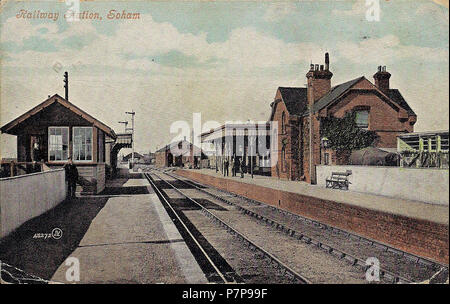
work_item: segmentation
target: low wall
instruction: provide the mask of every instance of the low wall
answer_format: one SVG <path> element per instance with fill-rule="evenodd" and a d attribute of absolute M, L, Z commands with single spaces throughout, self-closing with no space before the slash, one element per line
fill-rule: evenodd
<path fill-rule="evenodd" d="M 336 227 L 379 241 L 408 252 L 433 259 L 442 263 L 448 264 L 449 258 L 449 226 L 431 222 L 425 220 L 415 219 L 336 202 L 317 198 L 296 193 L 288 192 L 260 186 L 203 174 L 197 172 L 177 169 L 176 174 L 195 180 L 199 182 L 262 202 L 324 223 Z"/>
<path fill-rule="evenodd" d="M 0 179 L 0 238 L 4 237 L 25 222 L 35 217 L 40 215 L 58 204 L 66 198 L 65 173 L 63 169 L 57 169 L 48 171 L 19 176 Z"/>
<path fill-rule="evenodd" d="M 329 166 L 321 165 L 317 167 L 317 185 L 325 187 L 325 179 L 330 177 L 332 172 L 344 172 L 349 169 L 353 172 L 349 177 L 350 185 L 349 190 L 354 191 L 411 200 L 415 200 L 444 205 L 449 205 L 449 171 L 442 169 L 419 169 L 392 167 L 352 166 Z"/>

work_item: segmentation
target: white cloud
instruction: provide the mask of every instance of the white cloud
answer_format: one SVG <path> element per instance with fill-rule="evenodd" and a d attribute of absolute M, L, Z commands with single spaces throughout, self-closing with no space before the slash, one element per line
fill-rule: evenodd
<path fill-rule="evenodd" d="M 432 3 L 423 3 L 418 6 L 416 13 L 419 16 L 427 16 L 431 15 L 432 16 L 440 21 L 444 21 L 448 27 L 449 19 L 449 10 Z M 447 2 L 447 7 L 448 5 L 448 0 Z"/>
<path fill-rule="evenodd" d="M 447 49 L 424 47 L 409 45 L 402 45 L 399 38 L 394 35 L 389 35 L 379 38 L 371 38 L 358 43 L 346 42 L 338 43 L 337 47 L 338 55 L 355 63 L 366 63 L 370 62 L 377 63 L 381 62 L 385 64 L 395 62 L 402 59 L 417 60 L 421 60 L 429 62 L 448 62 L 449 53 Z"/>
<path fill-rule="evenodd" d="M 292 2 L 276 2 L 269 4 L 263 17 L 263 21 L 264 20 L 268 22 L 276 22 L 283 19 L 285 17 L 290 15 L 295 12 L 296 8 L 295 4 Z"/>
<path fill-rule="evenodd" d="M 26 37 L 39 36 L 53 41 L 58 45 L 65 39 L 78 35 L 91 35 L 95 38 L 93 42 L 80 50 L 61 47 L 59 52 L 51 53 L 28 51 L 8 55 L 14 60 L 5 63 L 11 66 L 41 67 L 45 65 L 52 65 L 57 61 L 65 61 L 80 62 L 84 64 L 101 64 L 106 66 L 146 69 L 160 69 L 157 63 L 152 62 L 149 57 L 164 54 L 170 51 L 177 51 L 187 56 L 193 57 L 200 63 L 218 59 L 223 63 L 217 70 L 237 69 L 248 70 L 256 68 L 276 67 L 282 65 L 309 61 L 317 56 L 320 47 L 313 43 L 288 43 L 269 35 L 260 32 L 254 28 L 248 27 L 235 29 L 231 33 L 229 39 L 223 42 L 208 43 L 204 32 L 196 35 L 188 33 L 181 33 L 171 24 L 166 22 L 162 23 L 155 22 L 150 15 L 141 15 L 141 19 L 130 23 L 121 23 L 114 36 L 99 34 L 89 22 L 72 22 L 67 30 L 62 33 L 57 33 L 56 28 L 49 27 L 47 33 L 37 33 L 38 29 L 45 26 L 32 27 L 27 23 L 23 27 L 23 20 L 18 20 L 14 18 L 7 20 L 8 27 L 5 32 L 14 31 L 17 43 Z M 124 54 L 133 56 L 137 58 L 130 60 L 124 58 Z M 2 40 L 8 42 L 10 36 L 6 35 Z"/>
<path fill-rule="evenodd" d="M 235 74 L 258 71 L 262 68 L 277 68 L 299 63 L 322 62 L 324 50 L 321 45 L 314 43 L 289 43 L 268 34 L 263 33 L 252 27 L 237 28 L 233 30 L 227 40 L 223 42 L 208 43 L 206 33 L 193 34 L 180 32 L 169 22 L 156 23 L 150 15 L 141 15 L 141 19 L 130 22 L 122 22 L 113 36 L 98 33 L 91 23 L 84 21 L 69 23 L 69 28 L 59 34 L 56 24 L 44 24 L 33 26 L 26 20 L 20 20 L 13 17 L 5 21 L 1 29 L 1 41 L 13 41 L 19 44 L 24 39 L 34 36 L 45 38 L 59 46 L 59 52 L 39 52 L 30 50 L 16 53 L 7 53 L 8 60 L 3 61 L 3 66 L 35 67 L 52 66 L 57 62 L 68 64 L 101 65 L 108 67 L 135 69 L 158 73 L 181 75 L 197 75 L 203 77 Z M 397 36 L 388 35 L 380 38 L 371 38 L 359 42 L 341 41 L 332 52 L 334 64 L 342 57 L 356 63 L 366 62 L 389 63 L 404 59 L 426 60 L 433 62 L 448 62 L 448 49 L 403 45 Z M 191 58 L 194 64 L 184 69 L 162 65 L 151 60 L 152 56 L 162 55 L 172 51 L 176 51 Z M 62 45 L 62 41 L 81 35 L 94 37 L 92 42 L 81 49 L 72 49 Z M 205 70 L 204 65 L 195 66 L 195 62 L 205 63 L 217 60 L 214 69 Z M 358 10 L 358 4 L 365 1 L 357 1 L 354 5 L 354 10 Z M 47 32 L 39 32 L 43 28 L 47 28 Z"/>
<path fill-rule="evenodd" d="M 339 9 L 333 9 L 332 12 L 334 15 L 341 16 L 365 16 L 367 9 L 366 4 L 366 0 L 356 0 L 352 6 L 351 9 L 347 10 Z"/>
<path fill-rule="evenodd" d="M 38 30 L 47 29 L 49 33 L 53 33 L 58 30 L 55 24 L 41 24 L 37 26 L 31 24 L 31 22 L 27 19 L 19 19 L 12 17 L 1 23 L 0 30 L 0 37 L 1 41 L 5 41 L 20 42 L 27 38 L 35 36 L 39 34 Z"/>
<path fill-rule="evenodd" d="M 311 59 L 317 56 L 320 47 L 313 43 L 287 43 L 273 37 L 261 33 L 255 29 L 250 27 L 246 27 L 233 30 L 228 40 L 222 43 L 214 43 L 210 46 L 215 57 L 226 59 L 232 67 L 253 68 L 264 68 L 309 61 Z"/>
<path fill-rule="evenodd" d="M 121 23 L 113 36 L 99 34 L 90 22 L 83 21 L 71 23 L 66 31 L 59 33 L 55 24 L 32 26 L 27 20 L 6 19 L 1 28 L 1 41 L 13 41 L 19 44 L 25 39 L 37 35 L 61 46 L 62 40 L 78 35 L 91 35 L 95 40 L 80 50 L 61 47 L 59 51 L 50 53 L 31 51 L 6 54 L 13 60 L 2 62 L 3 67 L 9 66 L 42 68 L 51 67 L 58 61 L 65 66 L 80 63 L 87 66 L 91 65 L 117 68 L 128 68 L 132 73 L 105 73 L 101 76 L 71 73 L 71 98 L 79 106 L 117 130 L 123 130 L 116 122 L 123 119 L 123 110 L 134 109 L 139 111 L 139 120 L 137 124 L 137 144 L 141 150 L 167 143 L 173 136 L 168 133 L 170 122 L 181 119 L 190 120 L 193 111 L 201 111 L 205 119 L 228 120 L 266 119 L 270 109 L 268 105 L 273 98 L 277 86 L 304 86 L 305 75 L 310 59 L 315 63 L 323 62 L 324 49 L 320 43 L 289 43 L 251 27 L 238 28 L 233 30 L 225 42 L 208 43 L 205 33 L 192 34 L 179 32 L 172 24 L 155 22 L 150 15 L 141 15 L 142 20 Z M 333 64 L 344 58 L 355 63 L 389 64 L 402 59 L 421 61 L 448 62 L 448 50 L 429 47 L 407 46 L 402 44 L 399 38 L 392 34 L 376 39 L 367 39 L 358 43 L 343 41 L 330 50 Z M 7 122 L 43 100 L 48 94 L 63 93 L 61 75 L 53 72 L 44 75 L 33 72 L 24 76 L 20 74 L 2 75 L 1 91 L 2 123 Z M 214 69 L 193 66 L 184 69 L 162 65 L 151 61 L 151 57 L 169 52 L 177 51 L 203 63 L 219 58 L 218 63 Z M 306 65 L 295 74 L 276 75 L 260 73 L 260 68 L 284 68 L 301 63 Z M 410 83 L 399 86 L 403 92 L 409 92 Z M 439 90 L 439 97 L 448 97 L 448 91 Z M 411 82 L 422 84 L 422 79 L 412 79 Z M 47 32 L 39 32 L 42 27 L 47 28 Z M 118 111 L 104 111 L 111 107 Z M 423 100 L 411 93 L 412 98 Z M 133 73 L 136 69 L 146 73 Z M 336 75 L 347 79 L 348 75 Z M 123 54 L 134 55 L 128 58 Z"/>

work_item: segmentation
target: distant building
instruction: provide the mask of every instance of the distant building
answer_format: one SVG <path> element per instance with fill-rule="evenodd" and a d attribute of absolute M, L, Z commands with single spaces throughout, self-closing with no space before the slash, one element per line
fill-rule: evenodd
<path fill-rule="evenodd" d="M 144 155 L 141 154 L 137 152 L 134 152 L 134 158 L 135 162 L 139 162 L 139 161 L 144 159 Z M 123 161 L 125 161 L 126 162 L 131 161 L 132 157 L 132 153 L 130 153 L 128 154 L 123 157 Z"/>
<path fill-rule="evenodd" d="M 271 168 L 270 153 L 270 123 L 260 124 L 246 123 L 236 124 L 225 124 L 215 129 L 205 132 L 200 135 L 202 144 L 210 143 L 213 147 L 212 151 L 208 155 L 210 167 L 218 170 L 223 171 L 223 165 L 226 159 L 230 164 L 235 158 L 243 162 L 246 172 L 250 173 L 253 165 L 253 174 L 270 175 Z"/>
<path fill-rule="evenodd" d="M 200 148 L 196 146 L 185 140 L 175 142 L 171 143 L 156 151 L 155 156 L 156 160 L 155 163 L 157 167 L 169 167 L 173 166 L 182 167 L 187 166 L 192 167 L 200 167 L 201 160 L 207 158 Z"/>
<path fill-rule="evenodd" d="M 399 135 L 397 138 L 397 150 L 401 157 L 400 162 L 400 166 L 404 167 L 427 168 L 449 168 L 449 130 L 444 131 L 420 132 Z"/>
<path fill-rule="evenodd" d="M 278 148 L 271 153 L 278 153 L 278 160 L 276 164 L 272 164 L 272 175 L 292 180 L 303 180 L 315 183 L 315 166 L 322 163 L 335 164 L 344 164 L 347 160 L 341 155 L 337 155 L 335 151 L 322 147 L 320 133 L 322 119 L 330 116 L 342 117 L 348 112 L 356 112 L 356 122 L 359 127 L 376 132 L 379 137 L 376 148 L 395 148 L 397 144 L 397 135 L 413 132 L 417 116 L 402 96 L 399 90 L 390 88 L 389 81 L 391 74 L 386 71 L 386 67 L 379 67 L 374 76 L 374 85 L 363 76 L 341 84 L 331 87 L 331 79 L 333 75 L 329 68 L 329 57 L 327 52 L 325 56 L 325 65 L 311 64 L 310 69 L 306 74 L 307 82 L 307 87 L 279 87 L 276 92 L 275 99 L 271 106 L 271 112 L 270 121 L 278 121 Z"/>
<path fill-rule="evenodd" d="M 155 161 L 155 153 L 150 152 L 147 154 L 143 154 L 143 157 L 142 162 L 146 164 L 153 164 Z"/>
<path fill-rule="evenodd" d="M 99 193 L 105 188 L 105 169 L 108 150 L 104 143 L 108 141 L 113 143 L 117 136 L 112 129 L 57 94 L 55 94 L 43 102 L 2 127 L 0 132 L 17 136 L 17 166 L 21 166 L 25 171 L 36 162 L 42 163 L 51 168 L 62 168 L 70 156 L 78 167 L 80 187 L 78 191 L 84 193 Z"/>

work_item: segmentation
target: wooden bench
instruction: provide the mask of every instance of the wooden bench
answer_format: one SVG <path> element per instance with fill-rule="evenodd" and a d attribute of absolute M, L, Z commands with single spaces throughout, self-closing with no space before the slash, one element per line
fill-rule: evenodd
<path fill-rule="evenodd" d="M 348 178 L 352 173 L 351 169 L 346 171 L 347 172 L 332 172 L 331 177 L 326 179 L 326 188 L 338 189 L 343 190 L 348 190 L 349 188 L 349 184 L 351 184 Z"/>

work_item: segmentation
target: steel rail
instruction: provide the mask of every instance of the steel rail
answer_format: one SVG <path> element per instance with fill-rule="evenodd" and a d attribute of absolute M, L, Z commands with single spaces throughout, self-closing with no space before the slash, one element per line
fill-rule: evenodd
<path fill-rule="evenodd" d="M 178 220 L 182 225 L 184 229 L 189 235 L 200 250 L 208 262 L 213 268 L 216 273 L 220 276 L 224 283 L 236 283 L 234 280 L 230 280 L 222 273 L 218 267 L 212 260 L 208 254 L 205 250 L 197 240 L 181 218 L 162 193 L 153 181 L 148 173 L 144 173 L 145 176 L 151 185 L 159 195 L 165 202 L 166 204 L 174 214 Z"/>
<path fill-rule="evenodd" d="M 342 259 L 344 258 L 354 265 L 358 265 L 362 267 L 367 267 L 364 258 L 356 257 L 341 250 L 333 247 L 302 233 L 288 227 L 272 219 L 245 208 L 220 196 L 207 191 L 199 187 L 186 179 L 182 179 L 166 172 L 163 172 L 171 177 L 194 187 L 198 190 L 228 204 L 236 207 L 245 214 L 256 218 L 284 232 L 290 236 L 316 246 L 331 254 L 335 255 Z M 327 225 L 320 222 L 303 217 L 267 204 L 252 200 L 239 195 L 209 186 L 207 187 L 215 189 L 223 193 L 244 199 L 244 200 L 265 205 L 281 213 L 292 215 L 302 220 L 336 232 L 343 233 L 347 236 L 356 238 L 364 242 L 369 243 L 374 246 L 380 245 L 388 251 L 401 254 L 401 256 L 410 257 L 417 263 L 419 262 L 426 266 L 430 266 L 436 269 L 448 269 L 448 267 L 439 263 L 432 261 L 426 259 L 400 250 L 346 231 L 344 230 Z M 380 268 L 380 273 L 382 277 L 392 280 L 393 283 L 415 283 L 412 279 L 406 278 L 387 270 Z"/>
<path fill-rule="evenodd" d="M 302 283 L 307 284 L 312 283 L 306 278 L 285 264 L 275 256 L 265 250 L 251 241 L 241 233 L 229 225 L 223 220 L 219 217 L 208 210 L 194 199 L 190 197 L 166 180 L 162 178 L 157 174 L 153 173 L 157 176 L 162 180 L 163 180 L 176 191 L 198 206 L 205 215 L 211 218 L 217 222 L 222 226 L 226 228 L 226 230 L 232 234 L 237 236 L 239 239 L 247 244 L 249 248 L 257 250 L 261 252 L 264 256 L 268 257 L 271 262 L 277 264 L 282 268 L 289 274 L 296 279 Z M 161 172 L 169 176 L 173 177 L 165 172 Z M 174 177 L 173 178 L 178 179 Z"/>

